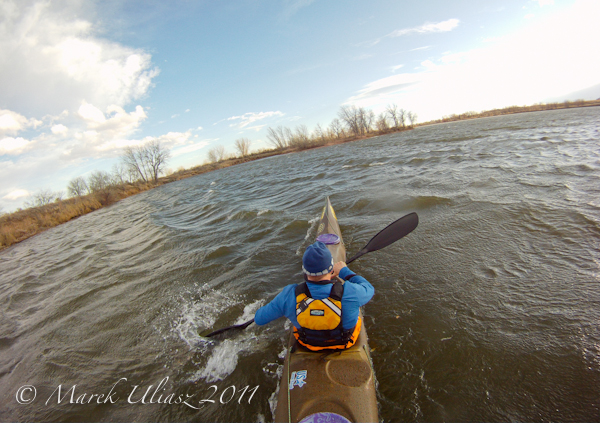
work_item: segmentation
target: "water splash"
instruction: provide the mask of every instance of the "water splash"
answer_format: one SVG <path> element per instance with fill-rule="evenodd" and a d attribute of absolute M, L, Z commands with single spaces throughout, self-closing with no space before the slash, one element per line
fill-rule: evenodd
<path fill-rule="evenodd" d="M 193 298 L 192 294 L 198 295 L 198 292 L 188 292 L 180 297 L 179 302 L 181 309 L 179 317 L 173 322 L 172 331 L 191 348 L 195 348 L 204 347 L 211 342 L 198 334 L 201 330 L 213 327 L 218 317 L 224 309 L 228 309 L 242 302 L 237 295 L 225 294 L 217 290 L 210 288 L 205 284 L 199 289 L 201 297 L 199 300 Z"/>

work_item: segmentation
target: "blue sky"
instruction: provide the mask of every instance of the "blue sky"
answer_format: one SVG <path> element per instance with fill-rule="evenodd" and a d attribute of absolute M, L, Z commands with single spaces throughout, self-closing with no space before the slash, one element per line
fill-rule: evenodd
<path fill-rule="evenodd" d="M 266 131 L 267 127 L 307 125 L 311 131 L 318 123 L 327 128 L 343 104 L 365 107 L 379 113 L 392 103 L 417 114 L 420 122 L 450 114 L 514 105 L 525 105 L 565 96 L 600 84 L 600 2 L 594 0 L 383 1 L 313 0 L 187 1 L 0 0 L 0 207 L 11 212 L 40 189 L 65 190 L 70 179 L 98 170 L 110 171 L 124 147 L 158 139 L 171 149 L 170 169 L 203 164 L 209 149 L 221 144 L 232 154 L 235 139 L 249 137 L 252 149 L 267 148 Z M 598 88 L 589 95 L 600 96 Z"/>

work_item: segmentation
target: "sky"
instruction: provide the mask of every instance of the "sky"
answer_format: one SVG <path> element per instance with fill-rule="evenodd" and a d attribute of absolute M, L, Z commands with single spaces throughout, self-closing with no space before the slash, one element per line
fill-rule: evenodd
<path fill-rule="evenodd" d="M 424 0 L 419 2 L 399 0 L 233 0 L 224 2 L 196 0 L 104 0 L 0 0 L 0 211 L 13 212 L 39 190 L 65 191 L 70 180 L 97 170 L 111 171 L 126 146 L 136 146 L 155 139 L 171 150 L 170 170 L 203 164 L 210 149 L 220 145 L 233 155 L 235 139 L 250 138 L 252 151 L 270 147 L 266 137 L 267 127 L 328 126 L 344 105 L 364 107 L 379 114 L 392 104 L 417 114 L 419 123 L 455 113 L 516 105 L 527 105 L 576 95 L 590 99 L 600 98 L 600 0 Z"/>

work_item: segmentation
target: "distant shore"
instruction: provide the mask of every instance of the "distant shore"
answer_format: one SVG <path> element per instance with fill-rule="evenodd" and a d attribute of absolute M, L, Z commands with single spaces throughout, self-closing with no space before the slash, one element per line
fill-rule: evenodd
<path fill-rule="evenodd" d="M 58 201 L 39 207 L 34 207 L 17 211 L 0 216 L 0 250 L 20 242 L 46 230 L 96 210 L 110 205 L 122 199 L 165 184 L 223 168 L 278 155 L 288 154 L 306 150 L 362 140 L 382 135 L 411 130 L 417 127 L 443 123 L 520 113 L 586 107 L 600 106 L 600 99 L 591 101 L 580 100 L 569 102 L 542 104 L 538 104 L 530 106 L 516 106 L 480 112 L 469 112 L 457 115 L 444 116 L 443 118 L 414 125 L 391 128 L 384 130 L 374 130 L 363 136 L 354 136 L 334 138 L 316 140 L 301 147 L 267 150 L 240 157 L 223 160 L 215 163 L 205 164 L 188 169 L 181 170 L 160 178 L 154 183 L 143 182 L 129 183 L 113 186 L 94 193 Z"/>
<path fill-rule="evenodd" d="M 530 106 L 511 106 L 499 109 L 495 109 L 479 112 L 467 112 L 460 114 L 455 114 L 443 117 L 442 119 L 434 120 L 415 125 L 418 126 L 425 126 L 435 124 L 482 118 L 497 116 L 530 112 L 556 110 L 572 108 L 589 107 L 600 106 L 600 99 L 588 101 L 584 100 L 568 101 L 557 103 L 542 103 Z"/>

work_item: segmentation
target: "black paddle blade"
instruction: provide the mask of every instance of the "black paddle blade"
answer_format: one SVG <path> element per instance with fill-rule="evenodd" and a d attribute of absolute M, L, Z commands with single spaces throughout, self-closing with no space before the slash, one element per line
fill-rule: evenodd
<path fill-rule="evenodd" d="M 413 212 L 395 221 L 382 230 L 369 241 L 366 246 L 361 249 L 357 254 L 347 261 L 348 264 L 365 254 L 379 250 L 397 241 L 412 232 L 418 225 L 418 215 Z"/>
<path fill-rule="evenodd" d="M 254 322 L 254 319 L 239 325 L 235 325 L 217 330 L 210 333 L 206 335 L 203 336 L 205 337 L 212 337 L 220 334 L 227 331 L 235 329 L 239 330 L 243 330 L 244 329 Z"/>

